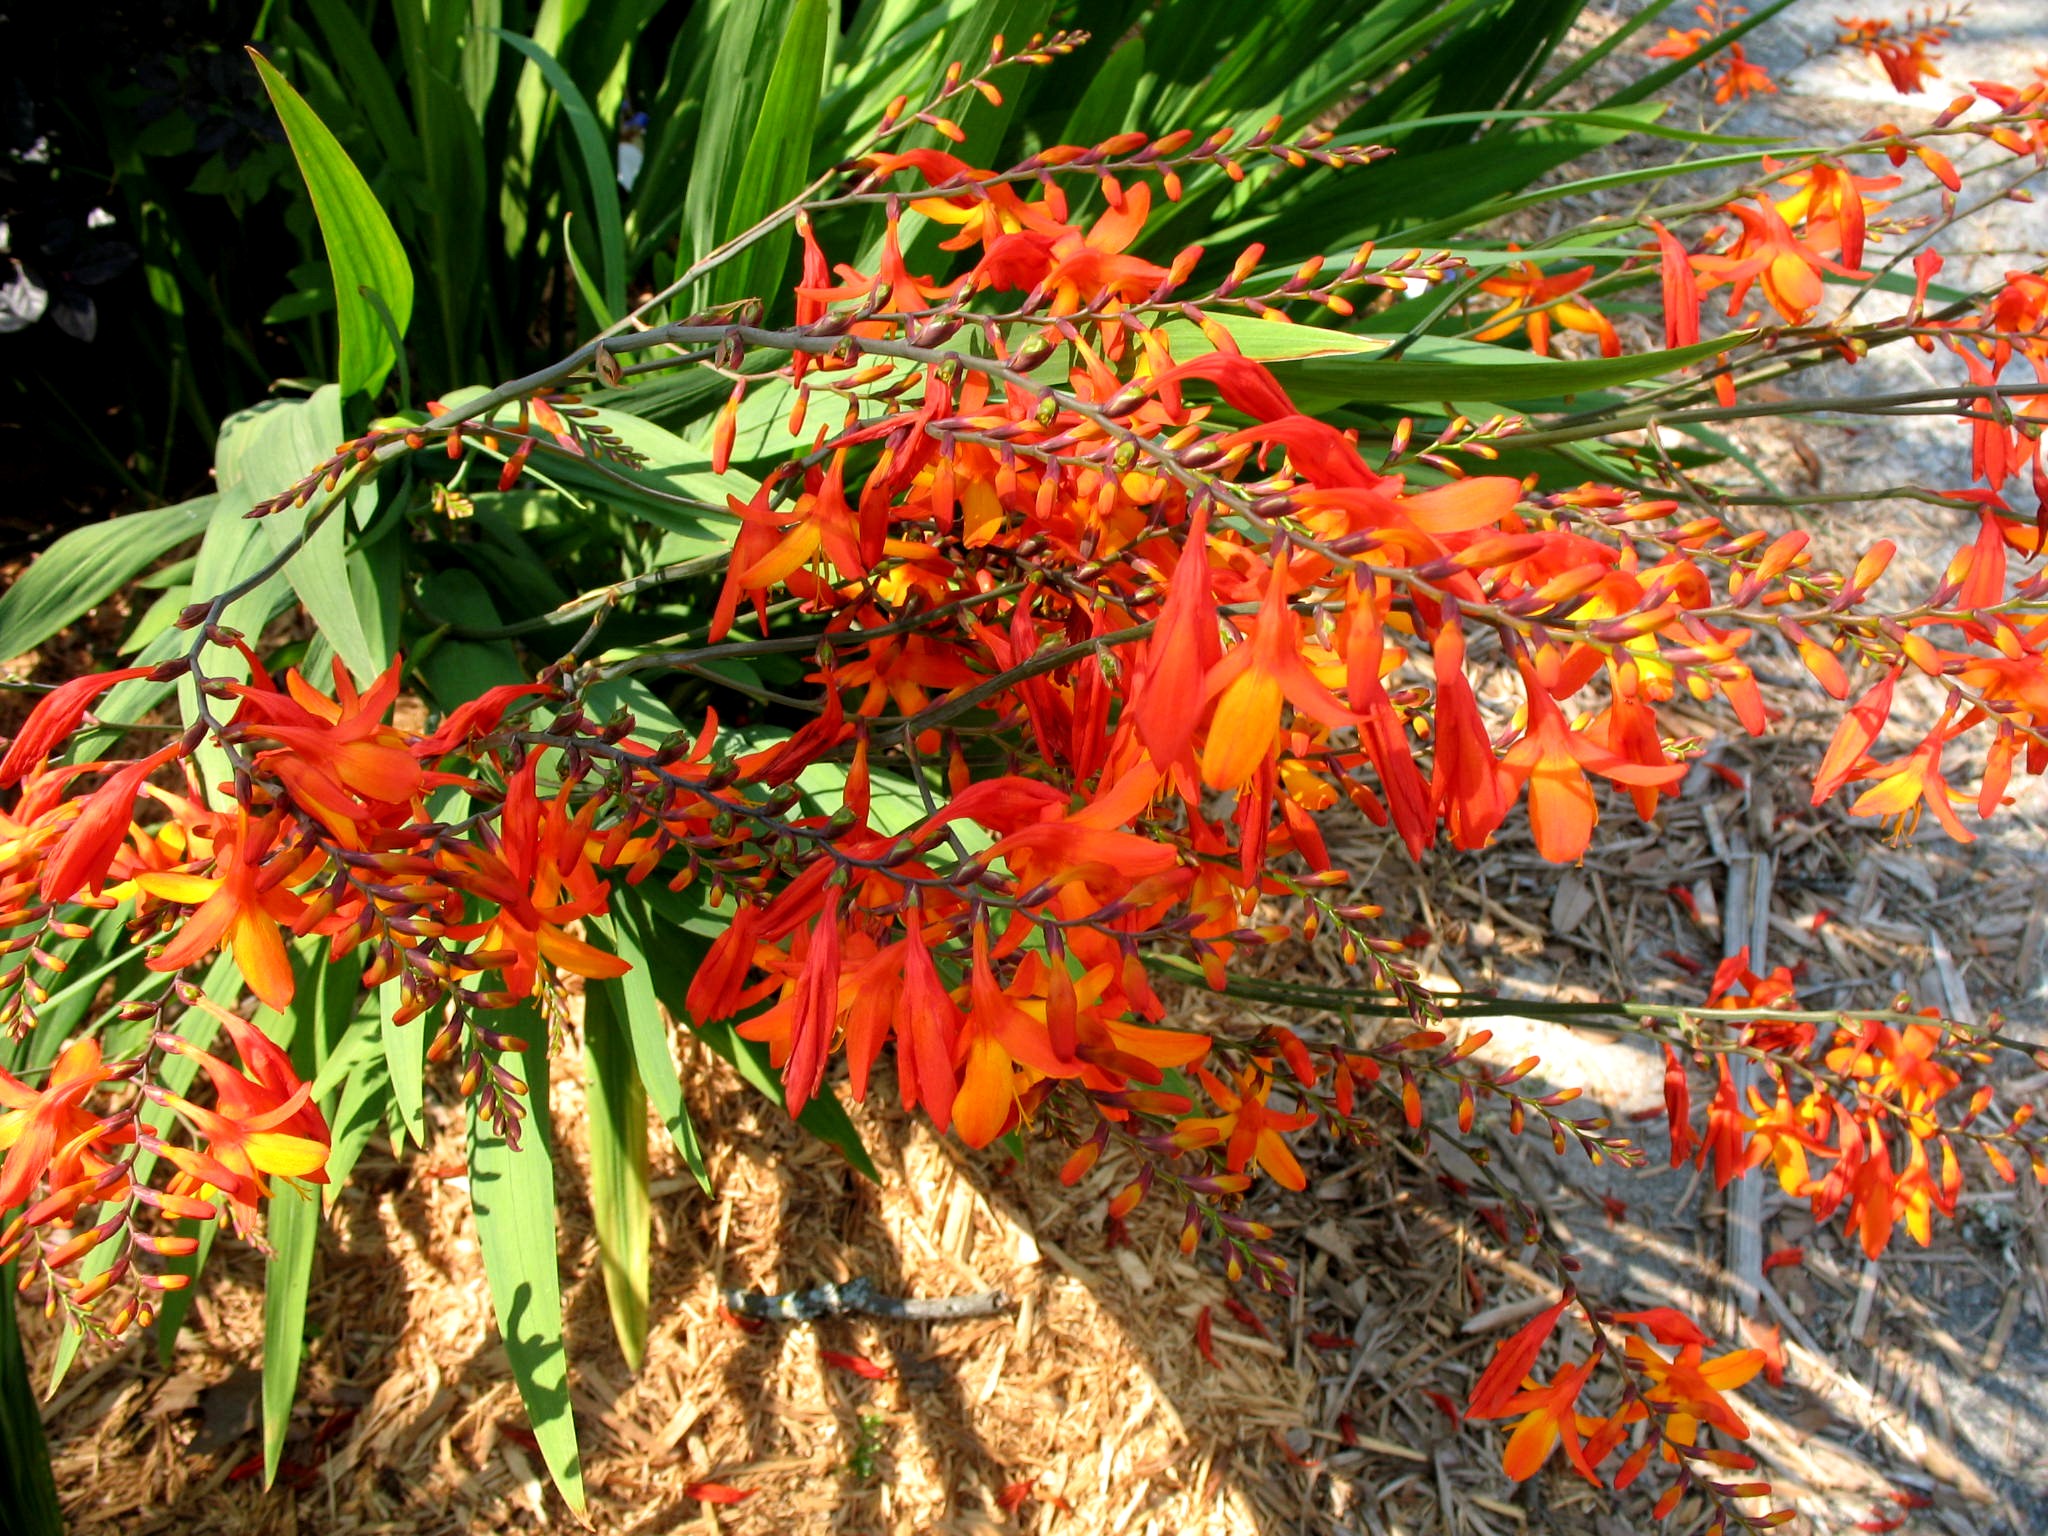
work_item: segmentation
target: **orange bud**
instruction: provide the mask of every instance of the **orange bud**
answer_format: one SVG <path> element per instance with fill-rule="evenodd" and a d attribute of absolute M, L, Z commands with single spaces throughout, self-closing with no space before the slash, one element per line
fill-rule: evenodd
<path fill-rule="evenodd" d="M 738 385 L 721 408 L 715 422 L 712 437 L 711 461 L 713 473 L 723 475 L 729 466 L 736 435 L 738 410 L 744 391 L 744 385 Z"/>
<path fill-rule="evenodd" d="M 1916 148 L 1915 153 L 1940 182 L 1952 192 L 1961 191 L 1961 180 L 1951 161 L 1939 152 L 1924 145 Z"/>
<path fill-rule="evenodd" d="M 1113 1198 L 1108 1207 L 1109 1218 L 1120 1220 L 1129 1215 L 1143 1199 L 1148 1190 L 1151 1179 L 1151 1171 L 1148 1166 L 1144 1171 Z"/>
<path fill-rule="evenodd" d="M 1063 1185 L 1071 1186 L 1078 1182 L 1096 1163 L 1103 1149 L 1103 1142 L 1091 1139 L 1080 1146 L 1067 1158 L 1058 1171 L 1059 1180 Z"/>

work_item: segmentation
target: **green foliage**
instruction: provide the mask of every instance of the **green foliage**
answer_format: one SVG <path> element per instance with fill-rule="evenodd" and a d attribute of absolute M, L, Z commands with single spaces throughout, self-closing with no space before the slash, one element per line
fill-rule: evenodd
<path fill-rule="evenodd" d="M 1664 174 L 1661 168 L 1572 181 L 1563 168 L 1634 131 L 1736 144 L 1665 127 L 1640 88 L 1577 114 L 1546 107 L 1582 67 L 1545 72 L 1583 0 L 1100 0 L 863 0 L 848 23 L 828 0 L 586 4 L 516 0 L 278 0 L 262 9 L 252 56 L 283 140 L 175 185 L 191 133 L 138 122 L 115 88 L 104 133 L 148 271 L 135 397 L 150 438 L 213 439 L 210 493 L 68 533 L 0 598 L 0 658 L 38 646 L 160 561 L 159 597 L 126 639 L 145 663 L 183 652 L 171 615 L 293 557 L 214 617 L 253 637 L 296 604 L 311 620 L 295 660 L 315 676 L 337 659 L 362 683 L 402 654 L 406 683 L 440 713 L 563 656 L 602 606 L 607 646 L 702 634 L 733 523 L 725 505 L 790 446 L 788 388 L 757 387 L 738 416 L 732 472 L 711 474 L 710 426 L 730 386 L 709 371 L 595 392 L 592 423 L 632 452 L 553 461 L 502 491 L 488 449 L 383 475 L 315 525 L 320 495 L 255 522 L 246 513 L 294 485 L 376 412 L 418 424 L 427 396 L 454 403 L 622 323 L 637 294 L 677 287 L 647 318 L 787 297 L 795 247 L 786 205 L 869 139 L 896 94 L 928 100 L 952 59 L 980 68 L 996 43 L 1071 24 L 1095 33 L 1069 61 L 1002 72 L 999 102 L 968 91 L 948 105 L 975 163 L 996 166 L 1125 131 L 1335 127 L 1341 143 L 1392 145 L 1390 162 L 1342 172 L 1190 170 L 1180 203 L 1157 210 L 1139 253 L 1162 263 L 1198 241 L 1215 275 L 1250 241 L 1266 244 L 1261 272 L 1283 273 L 1316 255 L 1342 263 L 1363 240 L 1455 245 L 1478 268 L 1511 259 L 1481 227 L 1538 200 Z M 672 1027 L 721 909 L 653 882 L 620 893 L 596 938 L 633 965 L 584 991 L 592 1201 L 606 1292 L 622 1351 L 637 1370 L 648 1334 L 649 1108 L 703 1190 L 712 1182 L 672 1061 Z M 1730 343 L 1607 359 L 1553 360 L 1459 336 L 1437 291 L 1314 326 L 1224 322 L 1305 406 L 1357 424 L 1557 402 L 1671 372 Z M 572 1509 L 584 1504 L 556 1261 L 556 1193 L 546 1125 L 546 1024 L 525 1020 L 533 1050 L 502 1064 L 531 1085 L 534 1112 L 517 1147 L 473 1116 L 468 1154 L 476 1225 L 498 1326 L 545 1461 Z M 356 1007 L 346 965 L 302 989 L 308 1016 L 277 1021 L 333 1124 L 336 1187 L 373 1135 L 424 1146 L 432 1015 L 398 1024 L 393 986 Z M 265 1313 L 264 1459 L 274 1477 L 297 1381 L 322 1203 L 284 1195 L 271 1205 Z M 651 737 L 716 706 L 725 725 L 765 743 L 794 727 L 774 700 L 808 665 L 796 654 L 615 691 Z M 218 286 L 204 278 L 223 215 L 276 225 L 267 265 Z M 0 1331 L 0 1422 L 10 1475 L 36 1461 L 14 1338 Z M 783 1090 L 764 1049 L 723 1023 L 689 1032 L 777 1106 Z M 124 993 L 162 985 L 120 948 L 114 912 L 73 973 Z M 831 209 L 818 222 L 833 254 L 870 262 L 883 216 L 872 204 Z M 876 1170 L 842 1104 L 827 1090 L 799 1119 L 869 1178 Z M 203 467 L 144 447 L 123 472 L 157 500 Z M 137 721 L 172 698 L 174 685 L 134 681 L 99 702 L 103 719 Z M 47 1060 L 84 1007 L 55 998 L 26 1050 Z M 922 815 L 918 785 L 875 777 L 876 819 Z M 945 229 L 905 220 L 912 269 L 942 263 Z M 190 1293 L 165 1296 L 159 1345 L 168 1359 Z M 881 1425 L 863 1418 L 853 1471 L 871 1476 Z M 50 1501 L 27 1470 L 9 1506 L 34 1512 Z M 1616 263 L 1625 247 L 1587 237 L 1572 259 Z M 636 176 L 618 175 L 621 128 L 643 155 Z M 233 771 L 211 745 L 197 763 L 208 783 Z M 177 724 L 200 719 L 191 685 L 176 690 Z M 734 241 L 746 248 L 700 275 L 692 266 Z M 232 992 L 225 958 L 205 982 L 210 996 Z M 922 127 L 892 143 L 950 148 Z M 213 1025 L 196 1013 L 181 1027 L 200 1045 Z M 171 1059 L 164 1078 L 190 1083 L 190 1058 Z"/>
<path fill-rule="evenodd" d="M 376 394 L 396 362 L 412 309 L 413 276 L 392 225 L 353 162 L 297 90 L 253 47 L 249 52 L 289 137 L 321 228 L 336 297 L 339 332 L 337 379 L 342 395 Z"/>
<path fill-rule="evenodd" d="M 56 542 L 0 596 L 0 651 L 9 657 L 19 656 L 66 628 L 170 550 L 195 538 L 208 524 L 217 500 L 209 494 L 177 505 L 141 512 L 75 530 Z"/>
<path fill-rule="evenodd" d="M 544 1459 L 559 1491 L 575 1512 L 585 1505 L 580 1457 L 570 1404 L 557 1252 L 556 1197 L 545 1110 L 546 1085 L 545 1028 L 529 1008 L 524 1024 L 541 1045 L 503 1062 L 536 1093 L 535 1108 L 516 1147 L 472 1112 L 469 1139 L 469 1170 L 472 1210 L 496 1319 L 517 1386 Z"/>
<path fill-rule="evenodd" d="M 110 441 L 124 485 L 164 499 L 202 468 L 180 447 L 283 377 L 336 378 L 344 395 L 388 393 L 402 335 L 413 375 L 429 392 L 526 370 L 623 314 L 628 293 L 662 286 L 823 173 L 871 130 L 894 95 L 927 95 L 950 59 L 979 65 L 998 34 L 1014 49 L 1037 30 L 1085 26 L 1092 40 L 1057 67 L 1007 72 L 997 104 L 968 92 L 949 107 L 980 164 L 1007 163 L 1055 142 L 1089 142 L 1132 127 L 1246 130 L 1277 114 L 1286 133 L 1333 122 L 1342 140 L 1387 142 L 1403 152 L 1395 163 L 1338 177 L 1260 172 L 1240 185 L 1216 170 L 1191 178 L 1182 204 L 1154 219 L 1145 254 L 1161 258 L 1196 240 L 1217 253 L 1260 238 L 1277 266 L 1374 238 L 1424 241 L 1467 228 L 1538 177 L 1626 130 L 1571 118 L 1534 122 L 1490 115 L 1503 106 L 1544 104 L 1577 67 L 1545 73 L 1545 62 L 1582 0 L 1282 0 L 1255 7 L 1196 1 L 866 0 L 846 25 L 828 0 L 587 6 L 528 0 L 276 0 L 251 18 L 262 64 L 245 62 L 225 12 L 162 64 L 185 83 L 171 112 L 129 80 L 130 59 L 99 63 L 89 92 L 97 105 L 64 124 L 80 155 L 114 166 L 119 231 L 139 249 L 146 291 L 106 305 L 100 343 L 133 353 L 121 420 L 133 442 Z M 688 290 L 691 308 L 782 294 L 792 243 L 785 224 Z M 21 406 L 51 437 L 93 452 L 59 393 L 24 375 Z M 243 79 L 254 99 L 208 104 L 202 81 Z M 1635 103 L 1690 67 L 1683 60 L 1613 99 Z M 616 173 L 622 133 L 643 156 L 629 189 Z M 911 262 L 930 265 L 941 230 L 911 238 Z M 880 233 L 878 210 L 844 216 L 871 246 Z M 688 424 L 716 406 L 694 400 L 663 419 Z M 951 147 L 921 128 L 904 142 Z"/>
<path fill-rule="evenodd" d="M 614 1329 L 629 1367 L 637 1372 L 643 1362 L 647 1335 L 651 1234 L 647 1132 L 647 1101 L 626 1021 L 614 1011 L 612 988 L 594 985 L 586 990 L 584 1069 L 590 1160 L 590 1197 L 604 1283 Z"/>
<path fill-rule="evenodd" d="M 45 1441 L 34 1383 L 23 1349 L 11 1299 L 16 1276 L 14 1263 L 0 1264 L 0 1284 L 10 1301 L 0 1307 L 0 1509 L 6 1510 L 6 1530 L 19 1536 L 61 1536 L 63 1523 Z"/>

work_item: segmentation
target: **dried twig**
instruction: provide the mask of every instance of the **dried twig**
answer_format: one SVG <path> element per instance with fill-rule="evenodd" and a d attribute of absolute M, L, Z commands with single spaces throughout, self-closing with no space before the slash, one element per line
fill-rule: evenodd
<path fill-rule="evenodd" d="M 723 1293 L 724 1304 L 734 1315 L 753 1320 L 800 1322 L 853 1315 L 916 1321 L 949 1321 L 990 1317 L 1010 1310 L 1014 1300 L 1000 1290 L 954 1297 L 902 1298 L 881 1294 L 868 1279 L 858 1278 L 843 1285 L 829 1283 L 806 1290 L 772 1295 L 757 1291 L 729 1290 Z"/>

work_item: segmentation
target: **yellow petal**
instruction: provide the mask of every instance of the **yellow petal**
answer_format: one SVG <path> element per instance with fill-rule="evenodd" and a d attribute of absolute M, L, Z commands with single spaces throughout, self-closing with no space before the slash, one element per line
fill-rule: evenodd
<path fill-rule="evenodd" d="M 324 1170 L 329 1150 L 316 1141 L 279 1132 L 258 1132 L 245 1137 L 242 1144 L 251 1166 L 260 1172 L 291 1178 L 305 1178 Z"/>
<path fill-rule="evenodd" d="M 214 894 L 221 884 L 220 879 L 176 872 L 142 872 L 135 877 L 134 883 L 151 896 L 185 905 L 198 905 Z"/>

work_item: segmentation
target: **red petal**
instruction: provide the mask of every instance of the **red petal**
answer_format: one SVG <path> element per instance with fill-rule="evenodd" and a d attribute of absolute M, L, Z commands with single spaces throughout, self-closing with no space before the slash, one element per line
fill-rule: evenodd
<path fill-rule="evenodd" d="M 753 1496 L 759 1490 L 743 1489 L 711 1481 L 689 1483 L 682 1492 L 685 1498 L 718 1505 L 735 1505 Z"/>
<path fill-rule="evenodd" d="M 1497 1418 L 1506 1415 L 1508 1404 L 1530 1373 L 1542 1348 L 1568 1305 L 1566 1300 L 1561 1301 L 1537 1315 L 1510 1339 L 1498 1347 L 1493 1359 L 1473 1389 L 1466 1415 L 1472 1418 Z"/>
<path fill-rule="evenodd" d="M 826 1349 L 820 1349 L 820 1357 L 826 1365 L 855 1374 L 869 1380 L 881 1380 L 890 1377 L 891 1371 L 859 1355 Z"/>

